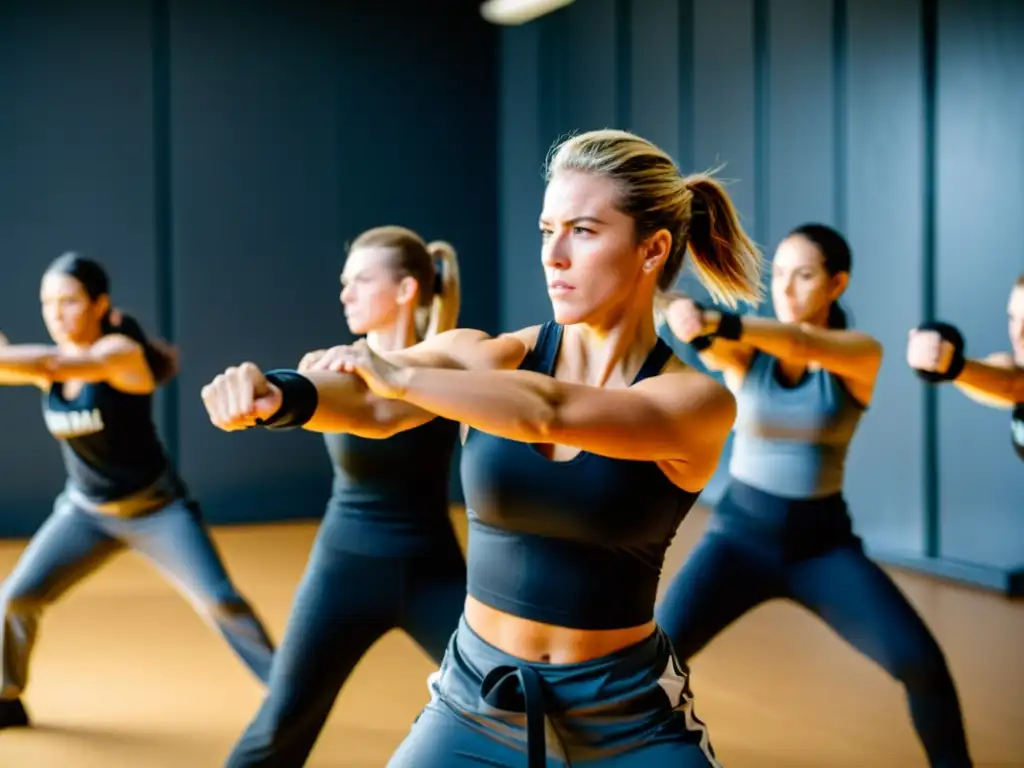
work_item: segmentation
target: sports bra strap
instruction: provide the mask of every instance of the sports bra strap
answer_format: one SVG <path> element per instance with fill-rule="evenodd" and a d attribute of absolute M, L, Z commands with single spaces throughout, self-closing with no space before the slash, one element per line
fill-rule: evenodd
<path fill-rule="evenodd" d="M 563 326 L 553 321 L 548 321 L 542 325 L 539 331 L 535 345 L 527 359 L 527 364 L 530 370 L 550 376 L 554 373 L 562 338 Z"/>
<path fill-rule="evenodd" d="M 523 367 L 549 376 L 553 375 L 561 344 L 564 326 L 553 321 L 548 321 L 540 327 L 535 345 L 528 356 Z M 634 378 L 633 384 L 659 374 L 673 353 L 671 348 L 663 339 L 659 338 Z"/>
<path fill-rule="evenodd" d="M 673 354 L 671 347 L 665 341 L 659 337 L 656 344 L 651 350 L 634 379 L 632 383 L 635 384 L 645 379 L 658 375 Z"/>

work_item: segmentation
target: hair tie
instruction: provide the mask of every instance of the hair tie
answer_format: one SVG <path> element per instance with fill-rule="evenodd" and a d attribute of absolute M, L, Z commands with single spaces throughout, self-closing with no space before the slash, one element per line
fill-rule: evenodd
<path fill-rule="evenodd" d="M 711 242 L 711 218 L 707 199 L 704 195 L 691 188 L 690 220 L 688 229 L 689 241 L 699 243 Z"/>
<path fill-rule="evenodd" d="M 443 273 L 444 265 L 442 261 L 439 261 L 434 263 L 435 270 L 433 286 L 433 291 L 434 295 L 441 295 L 444 291 L 444 277 Z"/>

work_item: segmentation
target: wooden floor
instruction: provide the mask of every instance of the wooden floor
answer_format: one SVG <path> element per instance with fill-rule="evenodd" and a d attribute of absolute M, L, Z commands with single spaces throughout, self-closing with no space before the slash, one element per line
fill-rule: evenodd
<path fill-rule="evenodd" d="M 125 555 L 83 584 L 46 614 L 26 700 L 37 727 L 0 732 L 0 765 L 4 768 L 218 768 L 258 704 L 261 690 L 225 646 L 166 583 L 134 555 Z M 723 763 L 731 768 L 818 768 L 829 766 L 913 768 L 925 764 L 909 722 L 900 688 L 869 662 L 856 655 L 812 617 L 785 603 L 760 607 L 716 640 L 693 664 L 697 711 L 710 725 L 712 737 Z M 978 766 L 1024 766 L 1024 604 L 910 575 L 897 578 L 933 629 L 946 652 L 963 699 L 970 739 Z M 382 767 L 426 699 L 425 681 L 433 665 L 403 636 L 392 633 L 371 650 L 344 690 L 308 765 Z M 234 577 L 279 638 L 315 529 L 313 525 L 298 524 L 218 530 L 216 536 Z M 670 554 L 667 571 L 674 571 L 703 529 L 705 515 L 695 511 Z M 0 576 L 8 572 L 23 547 L 20 543 L 0 543 Z"/>

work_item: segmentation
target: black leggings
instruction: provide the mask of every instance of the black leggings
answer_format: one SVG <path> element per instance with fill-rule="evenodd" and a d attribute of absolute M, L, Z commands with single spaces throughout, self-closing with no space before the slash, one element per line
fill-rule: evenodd
<path fill-rule="evenodd" d="M 439 664 L 462 613 L 466 595 L 466 574 L 464 560 L 453 535 L 449 544 L 429 557 L 380 557 L 341 551 L 318 539 L 299 587 L 283 638 L 272 663 L 267 694 L 258 713 L 236 745 L 225 765 L 231 768 L 246 766 L 276 766 L 294 768 L 304 765 L 344 683 L 369 647 L 392 628 L 403 629 Z"/>
<path fill-rule="evenodd" d="M 761 603 L 778 597 L 791 600 L 813 612 L 860 652 L 874 661 L 905 686 L 913 722 L 933 767 L 958 768 L 971 765 L 957 693 L 941 649 L 918 614 L 890 578 L 864 554 L 859 540 L 853 534 L 842 496 L 813 501 L 790 502 L 734 482 L 711 518 L 707 532 L 673 579 L 657 609 L 657 622 L 665 629 L 680 660 L 687 661 L 730 624 Z"/>

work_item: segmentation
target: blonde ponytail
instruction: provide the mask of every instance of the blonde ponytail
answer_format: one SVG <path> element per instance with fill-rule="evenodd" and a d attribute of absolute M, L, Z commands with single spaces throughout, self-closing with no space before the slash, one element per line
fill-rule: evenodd
<path fill-rule="evenodd" d="M 720 183 L 709 174 L 695 174 L 684 178 L 684 185 L 691 195 L 688 244 L 693 258 L 693 267 L 700 281 L 707 289 L 715 301 L 735 309 L 741 300 L 753 305 L 758 304 L 764 294 L 761 280 L 763 257 L 758 248 L 744 231 L 732 201 Z"/>
<path fill-rule="evenodd" d="M 450 243 L 443 241 L 433 241 L 425 247 L 433 260 L 436 273 L 424 338 L 448 331 L 457 325 L 461 302 L 459 266 L 456 251 Z"/>

